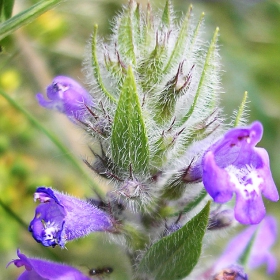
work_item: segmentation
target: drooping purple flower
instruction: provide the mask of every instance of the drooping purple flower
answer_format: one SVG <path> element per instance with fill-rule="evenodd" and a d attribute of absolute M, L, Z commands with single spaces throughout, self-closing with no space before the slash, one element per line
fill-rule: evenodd
<path fill-rule="evenodd" d="M 34 219 L 30 222 L 29 230 L 32 234 L 35 240 L 45 246 L 51 246 L 53 247 L 57 245 L 63 247 L 67 241 L 82 237 L 92 232 L 99 231 L 114 231 L 114 224 L 112 218 L 105 212 L 85 201 L 59 192 L 50 188 L 38 187 L 34 195 L 35 200 L 39 199 L 41 203 L 37 206 Z"/>
<path fill-rule="evenodd" d="M 47 87 L 47 96 L 49 100 L 46 100 L 43 95 L 40 93 L 36 95 L 38 101 L 40 105 L 44 107 L 49 109 L 53 109 L 65 114 L 72 122 L 76 122 L 78 120 L 84 122 L 86 117 L 89 113 L 88 108 L 94 106 L 94 102 L 92 96 L 77 82 L 71 78 L 64 76 L 58 76 L 53 79 L 52 84 Z"/>
<path fill-rule="evenodd" d="M 271 254 L 270 249 L 277 239 L 277 227 L 276 220 L 270 216 L 266 216 L 259 225 L 252 225 L 247 228 L 235 237 L 228 245 L 224 252 L 218 260 L 215 265 L 215 271 L 218 271 L 224 268 L 235 264 L 239 262 L 250 241 L 254 238 L 250 253 L 248 260 L 248 265 L 252 270 L 266 263 L 267 269 L 267 273 L 270 274 L 274 273 L 276 271 L 277 263 L 276 258 Z"/>
<path fill-rule="evenodd" d="M 52 280 L 89 280 L 92 279 L 84 275 L 77 269 L 73 267 L 63 264 L 53 262 L 45 260 L 33 258 L 30 258 L 21 253 L 18 248 L 17 253 L 19 258 L 8 263 L 7 267 L 13 263 L 17 267 L 25 266 L 25 271 L 19 276 L 18 280 L 47 280 L 45 279 Z"/>
<path fill-rule="evenodd" d="M 235 213 L 236 220 L 244 224 L 257 224 L 265 217 L 265 209 L 262 198 L 262 194 L 268 199 L 276 202 L 279 198 L 278 192 L 273 180 L 269 164 L 269 158 L 265 149 L 255 147 L 262 137 L 263 129 L 262 124 L 256 120 L 250 127 L 238 128 L 232 129 L 225 134 L 222 139 L 213 144 L 206 152 L 202 160 L 203 176 L 203 181 L 205 188 L 216 203 L 224 203 L 230 200 L 235 192 L 236 196 Z"/>

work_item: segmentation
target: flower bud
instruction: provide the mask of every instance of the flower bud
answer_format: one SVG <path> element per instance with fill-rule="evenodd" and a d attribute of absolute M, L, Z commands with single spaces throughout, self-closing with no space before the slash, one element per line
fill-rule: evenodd
<path fill-rule="evenodd" d="M 94 106 L 94 102 L 92 97 L 79 83 L 72 79 L 68 77 L 62 76 L 58 76 L 53 80 L 52 84 L 47 87 L 47 96 L 49 100 L 46 100 L 42 94 L 40 93 L 36 95 L 38 101 L 40 105 L 48 109 L 53 109 L 65 114 L 71 121 L 75 123 L 78 121 L 85 122 L 86 118 L 89 114 L 87 107 L 89 108 Z"/>

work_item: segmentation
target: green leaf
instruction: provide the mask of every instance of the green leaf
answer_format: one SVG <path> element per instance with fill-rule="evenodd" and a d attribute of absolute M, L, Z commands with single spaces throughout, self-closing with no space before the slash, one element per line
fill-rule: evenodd
<path fill-rule="evenodd" d="M 12 33 L 17 29 L 24 25 L 29 23 L 38 17 L 45 12 L 51 9 L 52 8 L 62 0 L 42 0 L 24 11 L 18 14 L 7 20 L 1 24 L 0 25 L 0 40 L 1 40 Z"/>
<path fill-rule="evenodd" d="M 11 17 L 14 4 L 14 0 L 0 0 L 0 22 L 3 22 Z"/>
<path fill-rule="evenodd" d="M 137 92 L 136 84 L 132 68 L 129 65 L 127 76 L 122 86 L 119 100 L 114 120 L 112 132 L 112 152 L 114 164 L 118 167 L 127 170 L 129 169 L 131 163 L 133 171 L 145 171 L 147 168 L 149 156 L 148 141 L 146 130 L 141 110 L 141 108 Z"/>
<path fill-rule="evenodd" d="M 185 225 L 180 229 L 168 236 L 163 238 L 152 246 L 147 252 L 140 263 L 139 268 L 140 272 L 153 275 L 155 280 L 170 280 L 181 279 L 190 274 L 190 273 L 197 263 L 201 253 L 202 244 L 202 240 L 206 230 L 210 208 L 210 200 L 202 210 L 202 211 L 193 218 Z"/>

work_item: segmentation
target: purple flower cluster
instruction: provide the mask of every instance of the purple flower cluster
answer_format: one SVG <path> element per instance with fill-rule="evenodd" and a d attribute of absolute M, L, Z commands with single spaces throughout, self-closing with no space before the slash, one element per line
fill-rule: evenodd
<path fill-rule="evenodd" d="M 252 225 L 233 239 L 224 253 L 210 272 L 216 273 L 213 279 L 233 279 L 248 280 L 247 274 L 239 266 L 240 259 L 244 253 L 251 239 L 255 238 L 250 252 L 249 267 L 254 268 L 267 263 L 267 273 L 273 273 L 276 268 L 276 260 L 269 250 L 275 241 L 277 232 L 275 219 L 265 216 L 266 212 L 261 195 L 272 201 L 279 201 L 279 195 L 271 174 L 268 155 L 265 149 L 254 146 L 262 139 L 263 128 L 261 123 L 257 121 L 247 127 L 234 128 L 225 133 L 223 137 L 207 148 L 197 165 L 190 168 L 194 174 L 186 174 L 191 178 L 195 178 L 196 182 L 202 181 L 206 190 L 216 203 L 223 204 L 231 200 L 234 194 L 236 199 L 234 211 L 235 219 L 242 224 Z M 88 202 L 62 193 L 51 188 L 43 187 L 38 187 L 33 197 L 40 202 L 35 211 L 35 215 L 29 226 L 29 230 L 36 241 L 42 245 L 54 247 L 58 245 L 64 248 L 67 242 L 84 236 L 96 231 L 109 232 L 116 232 L 116 222 L 110 214 Z M 38 94 L 37 98 L 41 106 L 50 109 L 54 109 L 65 114 L 71 121 L 85 123 L 95 103 L 90 94 L 75 81 L 68 77 L 58 76 L 47 89 L 47 96 L 49 100 L 45 100 L 42 94 Z M 46 279 L 56 280 L 61 279 L 68 279 L 85 280 L 90 279 L 75 268 L 65 265 L 27 257 L 18 250 L 19 259 L 11 261 L 8 265 L 12 263 L 18 267 L 24 266 L 26 270 L 18 279 L 22 280 L 33 279 L 37 280 Z M 233 217 L 233 209 L 214 214 L 213 222 L 210 217 L 209 229 L 215 229 L 232 223 Z M 167 228 L 164 235 L 168 235 L 182 227 L 177 222 Z M 134 198 L 137 194 L 134 189 L 133 196 L 124 191 L 130 190 L 126 184 L 121 190 L 127 198 Z M 234 276 L 236 278 L 224 278 Z"/>

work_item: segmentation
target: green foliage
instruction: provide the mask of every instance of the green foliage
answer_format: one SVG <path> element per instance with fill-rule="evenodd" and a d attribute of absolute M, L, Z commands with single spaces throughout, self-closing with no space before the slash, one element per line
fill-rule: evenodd
<path fill-rule="evenodd" d="M 14 0 L 0 0 L 0 23 L 3 22 L 11 17 L 14 4 Z"/>
<path fill-rule="evenodd" d="M 30 22 L 35 19 L 42 14 L 52 8 L 60 2 L 62 0 L 50 0 L 46 1 L 44 0 L 35 4 L 29 8 L 18 14 L 12 17 L 0 24 L 0 40 L 11 34 L 17 29 Z M 10 9 L 8 9 L 8 12 L 10 12 Z"/>
<path fill-rule="evenodd" d="M 114 165 L 123 170 L 129 170 L 129 166 L 132 165 L 132 170 L 138 172 L 140 171 L 145 172 L 148 166 L 149 154 L 148 142 L 145 125 L 142 114 L 134 76 L 132 68 L 129 66 L 127 76 L 122 86 L 121 92 L 118 103 L 114 119 L 112 133 L 112 152 Z"/>
<path fill-rule="evenodd" d="M 184 225 L 182 228 L 163 238 L 149 248 L 140 263 L 139 268 L 140 271 L 149 275 L 153 275 L 155 280 L 171 280 L 182 279 L 188 275 L 197 263 L 201 253 L 202 247 L 202 240 L 206 230 L 210 208 L 210 202 L 208 202 L 201 212 Z"/>

